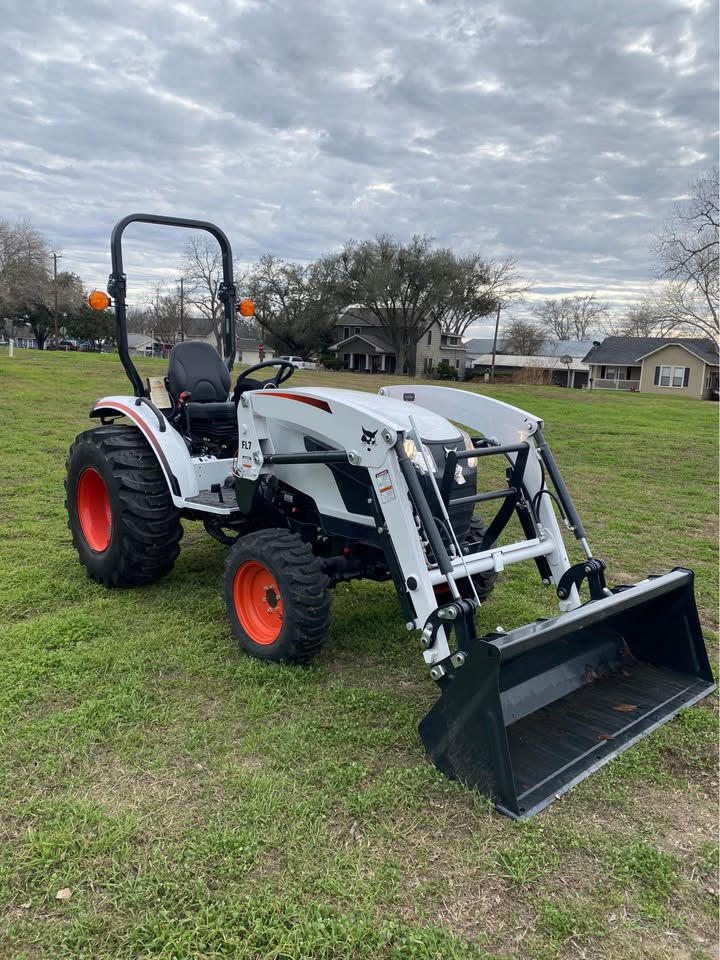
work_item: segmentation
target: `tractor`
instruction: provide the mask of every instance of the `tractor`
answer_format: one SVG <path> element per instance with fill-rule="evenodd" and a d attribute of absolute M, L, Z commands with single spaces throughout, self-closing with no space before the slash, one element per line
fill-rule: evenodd
<path fill-rule="evenodd" d="M 231 631 L 248 654 L 263 660 L 302 664 L 321 653 L 330 632 L 332 587 L 357 578 L 393 582 L 408 632 L 419 638 L 424 663 L 440 695 L 418 727 L 429 758 L 442 773 L 492 797 L 499 811 L 518 820 L 530 817 L 631 745 L 715 689 L 696 608 L 692 570 L 681 568 L 628 585 L 608 587 L 604 562 L 593 555 L 580 518 L 536 416 L 484 394 L 446 386 L 384 385 L 377 394 L 334 388 L 288 386 L 296 365 L 283 359 L 257 363 L 233 379 L 236 311 L 252 313 L 250 302 L 237 303 L 230 244 L 220 228 L 205 221 L 137 214 L 123 218 L 112 231 L 108 295 L 96 291 L 89 300 L 100 309 L 114 302 L 119 356 L 134 393 L 98 398 L 89 415 L 99 424 L 77 436 L 67 459 L 66 502 L 73 544 L 90 578 L 111 589 L 151 585 L 173 570 L 185 522 L 196 521 L 228 548 L 223 589 Z M 222 252 L 223 358 L 210 343 L 186 341 L 172 347 L 166 377 L 142 379 L 129 354 L 122 247 L 123 230 L 135 221 L 207 231 L 216 239 Z M 507 565 L 530 561 L 557 598 L 558 615 L 509 630 L 478 636 L 475 617 Z M 502 466 L 498 489 L 480 490 L 479 461 Z M 582 561 L 570 563 L 560 526 L 565 526 L 581 547 Z M 515 517 L 523 537 L 510 543 L 501 534 Z M 487 524 L 476 514 L 477 506 L 498 508 Z"/>

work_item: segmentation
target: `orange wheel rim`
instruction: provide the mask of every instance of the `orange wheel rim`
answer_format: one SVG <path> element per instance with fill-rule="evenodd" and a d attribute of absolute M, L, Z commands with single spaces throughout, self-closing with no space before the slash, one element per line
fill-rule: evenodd
<path fill-rule="evenodd" d="M 110 542 L 111 537 L 112 521 L 109 494 L 105 483 L 99 472 L 93 468 L 86 468 L 79 477 L 77 488 L 77 509 L 79 521 L 84 537 L 91 549 L 97 552 L 102 552 L 106 550 Z"/>
<path fill-rule="evenodd" d="M 244 630 L 253 641 L 262 645 L 269 645 L 278 638 L 283 625 L 283 604 L 277 582 L 266 566 L 257 561 L 246 561 L 239 566 L 235 574 L 233 584 L 233 599 L 235 611 Z"/>

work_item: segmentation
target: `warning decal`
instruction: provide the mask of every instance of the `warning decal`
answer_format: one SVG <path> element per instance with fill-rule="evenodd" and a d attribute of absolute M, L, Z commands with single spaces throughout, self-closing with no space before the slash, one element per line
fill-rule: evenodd
<path fill-rule="evenodd" d="M 396 499 L 394 488 L 390 477 L 389 470 L 386 469 L 375 474 L 375 482 L 381 502 L 386 503 Z"/>

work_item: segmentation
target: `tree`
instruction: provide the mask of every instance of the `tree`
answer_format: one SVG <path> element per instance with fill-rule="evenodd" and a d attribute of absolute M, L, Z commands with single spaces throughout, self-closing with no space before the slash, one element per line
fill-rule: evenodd
<path fill-rule="evenodd" d="M 115 318 L 111 309 L 100 311 L 92 309 L 87 303 L 83 303 L 76 309 L 68 313 L 63 319 L 63 325 L 68 336 L 81 340 L 90 341 L 98 346 L 114 338 L 115 332 Z"/>
<path fill-rule="evenodd" d="M 53 326 L 53 312 L 45 303 L 33 303 L 28 309 L 27 314 L 28 320 L 37 343 L 39 350 L 43 350 L 47 339 Z"/>
<path fill-rule="evenodd" d="M 689 199 L 676 206 L 665 227 L 665 232 L 657 238 L 655 248 L 660 264 L 659 277 L 665 280 L 664 288 L 656 297 L 657 313 L 664 331 L 669 332 L 674 329 L 711 338 L 720 343 L 720 328 L 718 320 L 719 276 L 719 229 L 720 219 L 718 205 L 719 177 L 716 169 L 692 182 Z"/>
<path fill-rule="evenodd" d="M 514 318 L 505 327 L 503 331 L 504 346 L 503 351 L 508 354 L 513 354 L 523 356 L 533 356 L 538 354 L 546 338 L 545 332 L 535 323 L 529 320 L 524 320 L 520 318 Z"/>
<path fill-rule="evenodd" d="M 161 343 L 175 344 L 179 336 L 180 324 L 180 306 L 179 295 L 176 291 L 167 293 L 163 282 L 157 282 L 154 287 L 153 294 L 147 299 L 147 305 L 144 315 L 144 332 L 150 335 Z"/>
<path fill-rule="evenodd" d="M 625 315 L 619 318 L 607 317 L 603 324 L 603 332 L 610 336 L 639 337 L 647 337 L 662 336 L 661 327 L 661 320 L 658 314 L 657 304 L 652 296 L 647 296 L 640 302 L 630 307 Z"/>
<path fill-rule="evenodd" d="M 414 347 L 439 317 L 447 315 L 447 306 L 457 274 L 455 257 L 450 250 L 433 248 L 432 237 L 415 235 L 406 245 L 385 234 L 360 242 L 350 241 L 334 261 L 337 265 L 340 290 L 350 304 L 344 314 L 365 320 L 364 311 L 374 316 L 393 347 L 398 371 L 414 375 L 414 362 L 409 361 L 409 354 L 414 354 Z"/>
<path fill-rule="evenodd" d="M 24 219 L 13 225 L 0 219 L 0 316 L 10 336 L 14 333 L 22 318 L 29 316 L 40 305 L 50 302 L 49 248 L 43 236 Z M 42 329 L 41 314 L 36 311 L 35 315 Z"/>
<path fill-rule="evenodd" d="M 609 305 L 598 300 L 595 293 L 587 295 L 577 295 L 563 298 L 547 299 L 542 303 L 531 307 L 531 312 L 542 326 L 558 340 L 586 340 L 595 332 L 600 330 L 609 313 Z"/>
<path fill-rule="evenodd" d="M 463 337 L 470 326 L 496 310 L 501 292 L 499 280 L 500 265 L 483 259 L 479 254 L 472 254 L 466 257 L 456 258 L 450 273 L 448 295 L 440 304 L 434 315 L 444 332 Z"/>
<path fill-rule="evenodd" d="M 266 333 L 268 342 L 282 352 L 307 357 L 320 354 L 332 343 L 339 305 L 335 265 L 332 258 L 325 258 L 305 266 L 265 254 L 253 268 L 246 279 L 248 294 L 255 304 L 257 322 Z"/>
<path fill-rule="evenodd" d="M 184 278 L 184 301 L 194 307 L 199 314 L 211 322 L 217 349 L 222 355 L 223 349 L 223 330 L 224 308 L 219 296 L 220 287 L 222 280 L 222 259 L 220 249 L 216 242 L 207 237 L 193 235 L 186 243 L 183 260 L 180 269 Z"/>

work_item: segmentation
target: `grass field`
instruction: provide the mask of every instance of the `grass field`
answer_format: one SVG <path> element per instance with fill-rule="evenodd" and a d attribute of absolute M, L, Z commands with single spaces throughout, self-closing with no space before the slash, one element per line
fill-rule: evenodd
<path fill-rule="evenodd" d="M 88 411 L 97 396 L 130 391 L 116 357 L 0 352 L 0 557 L 0 958 L 236 958 L 246 960 L 453 958 L 571 958 L 700 960 L 717 956 L 717 718 L 715 697 L 684 713 L 526 824 L 500 818 L 484 797 L 446 781 L 425 759 L 415 726 L 435 696 L 416 642 L 407 635 L 391 585 L 351 584 L 335 590 L 331 643 L 308 669 L 264 665 L 241 654 L 229 635 L 221 592 L 225 549 L 188 523 L 174 573 L 150 589 L 109 592 L 88 581 L 70 546 L 62 489 L 66 451 L 76 433 L 89 428 Z M 680 564 L 695 568 L 699 607 L 714 664 L 717 638 L 717 405 L 681 399 L 500 386 L 487 392 L 539 414 L 597 553 L 608 561 L 611 582 L 630 582 Z M 508 571 L 479 615 L 480 630 L 514 626 L 554 610 L 530 563 Z M 294 383 L 323 383 L 377 391 L 380 378 L 321 373 L 296 375 Z M 163 373 L 161 361 L 144 361 L 141 374 Z"/>

